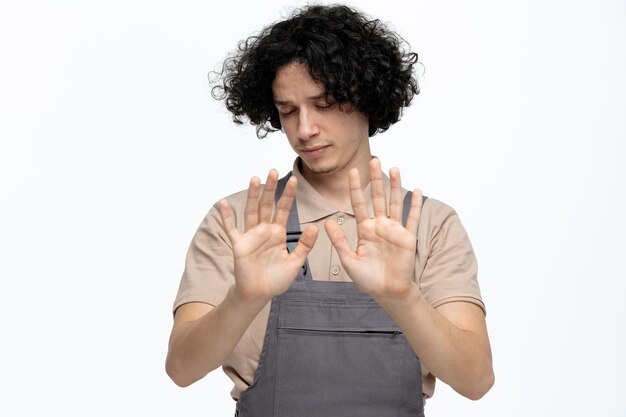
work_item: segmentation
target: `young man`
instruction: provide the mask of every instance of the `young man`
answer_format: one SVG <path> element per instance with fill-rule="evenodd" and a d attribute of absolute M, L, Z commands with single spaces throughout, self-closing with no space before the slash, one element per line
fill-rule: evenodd
<path fill-rule="evenodd" d="M 281 129 L 297 155 L 291 176 L 278 181 L 278 172 L 271 170 L 263 187 L 255 176 L 247 189 L 221 200 L 210 210 L 192 240 L 174 309 L 175 315 L 166 366 L 169 376 L 180 386 L 190 385 L 221 365 L 234 384 L 232 394 L 239 417 L 279 415 L 284 416 L 356 415 L 363 416 L 423 416 L 423 401 L 434 393 L 435 376 L 471 400 L 481 398 L 491 387 L 494 379 L 483 305 L 476 279 L 477 267 L 471 245 L 455 211 L 443 203 L 403 189 L 397 168 L 385 176 L 369 148 L 369 137 L 383 131 L 398 120 L 402 110 L 419 91 L 412 71 L 418 55 L 403 50 L 400 38 L 377 21 L 344 6 L 309 6 L 242 43 L 238 54 L 225 62 L 221 85 L 214 89 L 240 124 L 243 116 L 257 126 L 257 136 Z"/>

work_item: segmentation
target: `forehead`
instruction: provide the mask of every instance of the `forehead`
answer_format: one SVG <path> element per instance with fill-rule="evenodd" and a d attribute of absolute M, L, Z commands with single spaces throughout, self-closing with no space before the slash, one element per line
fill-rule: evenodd
<path fill-rule="evenodd" d="M 272 90 L 275 100 L 288 100 L 305 97 L 312 98 L 319 98 L 323 96 L 324 88 L 323 84 L 317 81 L 312 78 L 306 65 L 301 63 L 293 62 L 282 67 L 277 70 L 276 75 L 272 83 Z"/>

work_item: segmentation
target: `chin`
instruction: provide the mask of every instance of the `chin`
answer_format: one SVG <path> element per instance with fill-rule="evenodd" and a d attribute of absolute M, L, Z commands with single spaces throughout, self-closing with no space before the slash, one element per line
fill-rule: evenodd
<path fill-rule="evenodd" d="M 337 171 L 338 167 L 334 165 L 332 166 L 315 165 L 311 166 L 312 165 L 305 164 L 308 171 L 316 175 L 320 175 L 329 174 L 333 173 Z"/>
<path fill-rule="evenodd" d="M 325 174 L 329 174 L 333 173 L 337 171 L 337 167 L 322 167 L 315 169 L 311 169 L 311 170 L 314 174 L 318 174 L 320 175 Z"/>

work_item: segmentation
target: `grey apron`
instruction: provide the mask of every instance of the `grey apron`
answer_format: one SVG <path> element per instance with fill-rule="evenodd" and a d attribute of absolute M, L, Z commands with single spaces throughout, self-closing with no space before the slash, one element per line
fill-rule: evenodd
<path fill-rule="evenodd" d="M 307 262 L 286 292 L 272 299 L 266 334 L 260 360 L 252 385 L 243 392 L 236 406 L 236 417 L 423 417 L 422 376 L 420 362 L 397 326 L 384 310 L 367 294 L 358 290 L 353 282 L 334 282 L 313 280 Z M 298 239 L 300 229 L 295 200 L 289 216 L 287 228 L 288 249 L 292 250 Z M 276 199 L 281 195 L 290 173 L 279 181 Z M 403 221 L 405 225 L 411 198 L 410 194 L 405 198 Z"/>

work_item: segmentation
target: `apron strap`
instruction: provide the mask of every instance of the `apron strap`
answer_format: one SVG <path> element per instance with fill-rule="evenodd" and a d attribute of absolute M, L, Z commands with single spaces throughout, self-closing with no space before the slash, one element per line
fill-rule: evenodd
<path fill-rule="evenodd" d="M 286 229 L 286 242 L 288 251 L 292 252 L 295 248 L 302 233 L 301 231 L 297 208 L 296 199 L 294 198 L 288 218 Z M 287 182 L 293 173 L 290 172 L 282 178 L 278 180 L 275 197 L 276 204 L 282 195 Z M 309 272 L 308 258 L 299 272 L 297 279 L 299 281 L 312 279 Z"/>
<path fill-rule="evenodd" d="M 287 246 L 290 253 L 294 249 L 301 234 L 301 230 L 299 220 L 297 209 L 296 199 L 294 198 L 287 221 Z M 287 182 L 293 172 L 289 172 L 286 176 L 278 180 L 275 197 L 276 204 L 282 195 Z"/>
<path fill-rule="evenodd" d="M 411 204 L 412 195 L 412 191 L 408 191 L 403 201 L 403 203 L 402 224 L 406 227 L 406 225 Z"/>
<path fill-rule="evenodd" d="M 403 201 L 403 205 L 402 224 L 406 227 L 407 220 L 411 205 L 412 196 L 412 192 L 408 191 Z M 422 205 L 424 204 L 428 197 L 423 195 L 422 198 Z"/>
<path fill-rule="evenodd" d="M 412 192 L 408 191 L 403 201 L 403 208 L 402 223 L 406 228 L 406 224 L 411 205 L 412 196 Z M 422 197 L 422 205 L 425 203 L 428 197 L 424 195 Z"/>

